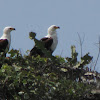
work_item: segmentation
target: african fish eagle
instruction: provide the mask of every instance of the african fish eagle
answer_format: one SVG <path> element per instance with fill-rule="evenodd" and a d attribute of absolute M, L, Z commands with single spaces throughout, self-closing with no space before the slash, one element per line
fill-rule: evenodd
<path fill-rule="evenodd" d="M 43 37 L 40 41 L 42 41 L 44 43 L 44 47 L 51 52 L 51 55 L 53 53 L 57 46 L 58 42 L 57 33 L 56 29 L 59 29 L 60 27 L 55 25 L 51 25 L 48 29 L 48 33 L 47 36 Z M 44 56 L 44 54 L 40 49 L 35 46 L 37 45 L 35 45 L 30 52 L 30 56 L 38 54 L 38 55 L 43 56 Z"/>
<path fill-rule="evenodd" d="M 15 28 L 11 27 L 5 27 L 3 31 L 3 34 L 1 38 L 0 39 L 0 52 L 3 52 L 3 54 L 6 58 L 6 54 L 9 50 L 11 42 L 11 36 L 10 32 L 13 30 L 15 30 Z"/>

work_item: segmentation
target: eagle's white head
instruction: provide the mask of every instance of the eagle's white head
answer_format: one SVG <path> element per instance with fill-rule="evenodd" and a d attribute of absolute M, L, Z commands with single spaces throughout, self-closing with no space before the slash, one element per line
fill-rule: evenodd
<path fill-rule="evenodd" d="M 51 25 L 48 29 L 48 35 L 50 35 L 51 36 L 56 34 L 56 29 L 59 29 L 60 27 L 55 25 Z"/>
<path fill-rule="evenodd" d="M 10 26 L 11 27 L 5 27 L 3 31 L 3 34 L 10 34 L 11 30 L 12 31 L 16 29 L 14 28 Z"/>
<path fill-rule="evenodd" d="M 3 31 L 3 34 L 1 38 L 0 39 L 7 39 L 8 41 L 8 47 L 10 47 L 11 41 L 11 37 L 10 32 L 16 29 L 12 27 L 5 27 Z"/>
<path fill-rule="evenodd" d="M 10 26 L 11 27 L 6 27 L 4 28 L 2 37 L 0 39 L 8 39 L 10 41 L 11 38 L 10 33 L 12 31 L 16 29 L 14 28 Z"/>

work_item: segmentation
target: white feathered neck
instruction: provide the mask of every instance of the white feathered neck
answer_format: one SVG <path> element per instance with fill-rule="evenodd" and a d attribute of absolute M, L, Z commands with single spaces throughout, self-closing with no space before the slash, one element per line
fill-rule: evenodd
<path fill-rule="evenodd" d="M 48 28 L 48 32 L 47 36 L 44 36 L 50 38 L 50 36 L 53 40 L 53 42 L 51 46 L 51 50 L 54 51 L 56 48 L 58 43 L 58 39 L 56 30 L 55 27 L 54 29 L 55 25 L 53 25 Z"/>

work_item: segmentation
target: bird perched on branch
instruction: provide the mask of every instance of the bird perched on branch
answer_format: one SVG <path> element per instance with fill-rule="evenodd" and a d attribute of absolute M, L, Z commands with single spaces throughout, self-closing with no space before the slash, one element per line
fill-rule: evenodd
<path fill-rule="evenodd" d="M 4 57 L 5 56 L 6 58 L 6 54 L 9 50 L 11 42 L 11 36 L 10 32 L 16 29 L 12 27 L 5 27 L 3 31 L 3 34 L 1 38 L 0 39 L 0 54 L 2 51 Z"/>
<path fill-rule="evenodd" d="M 56 29 L 59 29 L 60 27 L 55 25 L 51 25 L 48 29 L 48 32 L 47 36 L 46 36 L 39 40 L 42 42 L 43 42 L 44 46 L 44 48 L 46 48 L 49 52 L 50 50 L 51 54 L 53 53 L 57 46 L 58 42 L 57 34 Z M 43 56 L 45 55 L 43 51 L 39 48 L 36 46 L 36 43 L 35 45 L 30 52 L 30 56 L 34 55 L 38 55 Z"/>

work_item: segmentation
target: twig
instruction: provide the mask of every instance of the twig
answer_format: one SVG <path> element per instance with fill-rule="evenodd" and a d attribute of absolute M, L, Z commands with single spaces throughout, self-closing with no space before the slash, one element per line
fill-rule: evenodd
<path fill-rule="evenodd" d="M 95 72 L 95 68 L 97 64 L 100 54 L 100 35 L 99 38 L 99 51 L 97 57 L 96 62 L 94 66 L 94 70 Z"/>
<path fill-rule="evenodd" d="M 83 50 L 82 46 L 84 41 L 85 36 L 84 34 L 83 41 L 81 38 L 79 34 L 80 33 L 77 33 L 79 38 L 79 42 L 81 50 L 81 56 L 82 58 Z"/>

